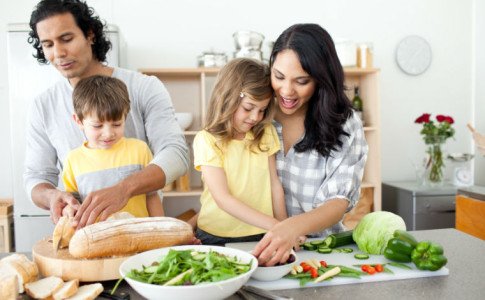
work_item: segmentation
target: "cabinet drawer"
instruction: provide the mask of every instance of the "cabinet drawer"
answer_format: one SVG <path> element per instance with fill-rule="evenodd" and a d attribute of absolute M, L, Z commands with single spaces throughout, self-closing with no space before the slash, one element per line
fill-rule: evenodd
<path fill-rule="evenodd" d="M 450 195 L 448 196 L 436 196 L 418 197 L 415 199 L 416 203 L 416 208 L 415 213 L 434 213 L 455 212 L 455 195 Z"/>

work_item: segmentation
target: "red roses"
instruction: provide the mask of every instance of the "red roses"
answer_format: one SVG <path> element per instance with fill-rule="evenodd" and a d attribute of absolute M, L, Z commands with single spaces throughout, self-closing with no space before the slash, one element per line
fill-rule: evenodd
<path fill-rule="evenodd" d="M 450 116 L 441 115 L 437 115 L 436 118 L 438 124 L 435 124 L 433 120 L 430 119 L 431 115 L 432 114 L 424 113 L 414 121 L 418 124 L 423 124 L 423 127 L 420 133 L 421 133 L 426 144 L 442 143 L 449 138 L 454 136 L 455 130 L 450 126 L 454 123 L 454 119 Z"/>
<path fill-rule="evenodd" d="M 425 113 L 423 114 L 415 120 L 415 123 L 419 123 L 417 124 L 424 123 L 429 123 L 431 114 Z M 454 123 L 454 119 L 450 116 L 441 115 L 437 115 L 436 118 L 438 122 L 449 122 L 447 123 L 452 124 Z"/>

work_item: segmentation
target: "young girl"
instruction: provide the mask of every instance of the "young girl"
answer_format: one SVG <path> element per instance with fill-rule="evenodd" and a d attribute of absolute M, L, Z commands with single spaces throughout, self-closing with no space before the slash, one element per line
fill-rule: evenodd
<path fill-rule="evenodd" d="M 196 237 L 204 244 L 223 244 L 231 242 L 258 241 L 268 229 L 287 217 L 282 186 L 276 174 L 275 154 L 280 148 L 277 132 L 271 123 L 274 109 L 273 92 L 270 81 L 270 73 L 267 66 L 255 60 L 243 58 L 231 60 L 220 72 L 211 97 L 205 128 L 196 135 L 193 143 L 195 168 L 203 173 L 204 190 L 201 196 L 201 208 L 197 223 Z"/>

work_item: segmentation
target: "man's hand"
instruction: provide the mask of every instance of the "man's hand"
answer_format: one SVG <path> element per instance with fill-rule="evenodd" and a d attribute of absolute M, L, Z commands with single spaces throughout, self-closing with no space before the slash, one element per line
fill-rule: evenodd
<path fill-rule="evenodd" d="M 77 224 L 77 230 L 87 225 L 93 224 L 97 221 L 104 221 L 112 214 L 122 209 L 127 203 L 130 197 L 120 184 L 89 193 L 76 213 L 74 221 L 74 225 Z"/>
<path fill-rule="evenodd" d="M 66 214 L 70 214 L 74 215 L 75 212 L 79 209 L 80 205 L 78 201 L 72 194 L 54 189 L 49 193 L 50 200 L 49 198 L 49 204 L 51 220 L 56 224 L 61 216 L 66 212 Z"/>

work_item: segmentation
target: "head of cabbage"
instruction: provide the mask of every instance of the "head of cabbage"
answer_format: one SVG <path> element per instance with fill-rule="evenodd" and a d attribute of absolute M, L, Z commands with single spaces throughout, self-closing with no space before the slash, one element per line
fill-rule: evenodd
<path fill-rule="evenodd" d="M 406 230 L 406 226 L 404 220 L 399 216 L 390 212 L 382 211 L 377 211 L 365 215 L 358 224 L 353 231 L 353 238 L 361 251 L 370 254 L 383 254 L 389 239 L 391 239 L 395 230 Z"/>

